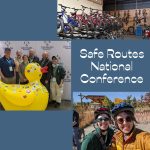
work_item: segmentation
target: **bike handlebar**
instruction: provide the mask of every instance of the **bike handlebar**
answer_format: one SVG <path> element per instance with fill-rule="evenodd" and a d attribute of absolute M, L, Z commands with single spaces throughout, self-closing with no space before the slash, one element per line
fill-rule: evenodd
<path fill-rule="evenodd" d="M 89 8 L 87 7 L 86 7 L 82 5 L 81 4 L 82 9 L 88 8 L 87 9 Z"/>
<path fill-rule="evenodd" d="M 101 10 L 90 8 L 92 7 L 89 8 L 82 5 L 81 4 L 82 9 L 70 8 L 70 7 L 62 5 L 63 4 L 58 4 L 60 7 L 66 9 L 66 8 L 71 9 L 73 9 L 75 11 L 83 10 L 84 9 L 85 10 L 86 9 L 90 9 L 91 11 L 96 10 L 96 11 L 100 11 Z"/>
<path fill-rule="evenodd" d="M 82 9 L 70 8 L 73 9 L 75 11 L 77 11 L 82 10 Z"/>
<path fill-rule="evenodd" d="M 90 9 L 91 11 L 96 10 L 96 11 L 100 11 L 101 10 L 90 8 L 92 7 L 89 8 L 82 5 L 81 4 L 83 10 L 84 9 Z"/>
<path fill-rule="evenodd" d="M 72 8 L 65 6 L 61 4 L 57 4 L 60 6 L 62 6 L 60 7 L 65 9 L 67 8 L 70 9 Z"/>

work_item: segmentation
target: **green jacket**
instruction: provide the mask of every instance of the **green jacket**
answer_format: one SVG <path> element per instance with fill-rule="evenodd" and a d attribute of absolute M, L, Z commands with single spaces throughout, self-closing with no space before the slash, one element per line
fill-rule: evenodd
<path fill-rule="evenodd" d="M 56 70 L 56 81 L 58 85 L 60 84 L 61 80 L 63 80 L 65 78 L 66 72 L 67 71 L 63 68 L 64 67 L 59 65 Z M 53 69 L 52 67 L 52 77 L 54 77 L 53 72 L 54 67 Z"/>
<path fill-rule="evenodd" d="M 95 130 L 90 133 L 84 138 L 82 143 L 81 150 L 104 150 L 101 143 L 99 138 L 97 136 L 98 133 L 100 136 L 100 130 L 99 128 L 95 128 L 97 129 Z M 106 144 L 107 147 L 110 145 L 111 141 L 112 138 L 114 133 L 113 129 L 109 128 L 108 131 L 107 139 Z"/>

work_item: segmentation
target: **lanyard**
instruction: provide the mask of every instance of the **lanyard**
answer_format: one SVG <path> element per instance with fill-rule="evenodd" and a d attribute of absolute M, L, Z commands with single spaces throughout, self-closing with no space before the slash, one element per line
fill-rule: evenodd
<path fill-rule="evenodd" d="M 10 59 L 6 59 L 9 65 L 12 66 L 12 60 Z"/>
<path fill-rule="evenodd" d="M 46 59 L 43 59 L 41 63 L 41 66 L 44 67 L 44 63 L 46 62 Z"/>

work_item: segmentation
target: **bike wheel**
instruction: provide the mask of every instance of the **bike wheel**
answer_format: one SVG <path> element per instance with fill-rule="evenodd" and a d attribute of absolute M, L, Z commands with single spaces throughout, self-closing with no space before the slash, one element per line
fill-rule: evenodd
<path fill-rule="evenodd" d="M 89 28 L 87 24 L 82 24 L 82 30 L 86 32 L 90 31 L 89 30 Z"/>
<path fill-rule="evenodd" d="M 80 31 L 82 38 L 87 38 L 88 37 L 88 33 L 89 29 L 87 24 L 86 23 L 82 23 L 82 21 L 80 21 L 81 29 Z"/>
<path fill-rule="evenodd" d="M 61 34 L 59 33 L 63 32 L 64 24 L 62 19 L 57 19 L 57 34 Z"/>
<path fill-rule="evenodd" d="M 68 37 L 73 37 L 73 28 L 70 24 L 66 24 L 65 22 L 63 30 L 63 34 Z"/>
<path fill-rule="evenodd" d="M 79 20 L 75 20 L 75 21 L 77 24 L 78 31 L 81 31 L 82 29 L 82 22 Z"/>
<path fill-rule="evenodd" d="M 93 22 L 90 20 L 89 19 L 88 25 L 90 30 L 92 31 L 96 30 L 95 29 Z"/>

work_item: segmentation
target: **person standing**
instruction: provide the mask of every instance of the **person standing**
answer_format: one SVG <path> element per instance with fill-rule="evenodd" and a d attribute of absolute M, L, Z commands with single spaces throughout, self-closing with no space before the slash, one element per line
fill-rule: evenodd
<path fill-rule="evenodd" d="M 146 150 L 150 150 L 150 133 L 144 131 L 140 129 L 136 128 L 135 123 L 136 122 L 137 122 L 135 117 L 134 114 L 134 109 L 130 104 L 123 102 L 115 106 L 114 107 L 112 110 L 112 114 L 117 128 L 119 129 L 118 132 L 115 133 L 114 136 L 112 144 L 112 146 L 109 150 Z"/>
<path fill-rule="evenodd" d="M 43 67 L 47 66 L 48 67 L 47 71 L 49 72 L 42 74 L 41 82 L 47 89 L 49 93 L 50 96 L 50 81 L 52 70 L 52 63 L 49 59 L 49 56 L 47 51 L 46 51 L 42 54 L 42 58 L 39 63 L 41 67 Z"/>
<path fill-rule="evenodd" d="M 85 137 L 83 140 L 81 148 L 81 150 L 108 150 L 108 149 L 111 144 L 112 138 L 114 134 L 114 130 L 111 128 L 110 127 L 111 119 L 110 110 L 108 108 L 102 107 L 103 108 L 98 108 L 94 113 L 95 117 L 95 121 L 97 125 L 97 128 L 86 136 Z"/>
<path fill-rule="evenodd" d="M 73 143 L 77 148 L 77 150 L 80 150 L 81 149 L 81 145 L 79 139 L 79 113 L 75 110 L 73 110 Z"/>
<path fill-rule="evenodd" d="M 39 58 L 35 55 L 36 51 L 34 49 L 30 49 L 29 52 L 29 56 L 28 60 L 29 58 L 29 63 L 33 63 L 31 62 L 35 63 L 39 63 Z"/>
<path fill-rule="evenodd" d="M 29 62 L 28 61 L 28 56 L 27 55 L 23 55 L 22 57 L 23 61 L 19 66 L 19 70 L 18 68 L 20 80 L 20 84 L 27 84 L 28 82 L 27 78 L 25 76 L 25 69 Z"/>
<path fill-rule="evenodd" d="M 15 75 L 16 77 L 15 70 L 15 64 L 14 59 L 13 59 L 10 57 L 11 53 L 11 49 L 9 48 L 5 48 L 4 52 L 4 56 L 0 59 L 0 74 L 2 82 L 6 83 L 7 84 L 15 84 L 16 82 Z"/>
<path fill-rule="evenodd" d="M 16 68 L 15 66 L 16 76 L 16 84 L 19 84 L 20 83 L 19 72 L 19 66 L 22 62 L 23 61 L 22 58 L 22 50 L 17 50 L 16 52 L 16 56 L 14 60 L 15 62 L 15 64 Z"/>
<path fill-rule="evenodd" d="M 50 83 L 50 87 L 52 95 L 52 100 L 55 106 L 55 107 L 59 107 L 61 103 L 61 99 L 63 92 L 63 86 L 64 80 L 66 73 L 65 69 L 60 65 L 57 58 L 55 57 L 57 56 L 53 56 L 52 59 L 52 77 Z"/>

